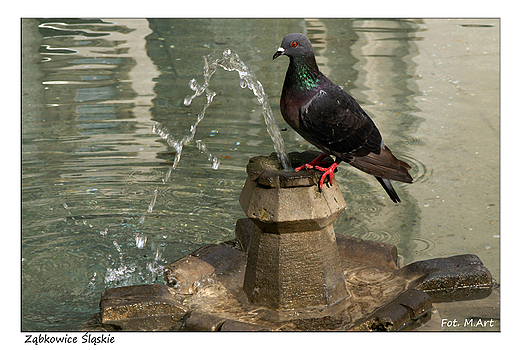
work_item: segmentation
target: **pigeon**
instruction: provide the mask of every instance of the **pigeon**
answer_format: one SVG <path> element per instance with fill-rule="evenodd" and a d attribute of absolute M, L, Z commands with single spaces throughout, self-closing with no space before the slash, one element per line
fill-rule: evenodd
<path fill-rule="evenodd" d="M 290 61 L 285 78 L 280 101 L 281 114 L 287 123 L 306 140 L 324 153 L 309 163 L 296 168 L 295 172 L 305 169 L 316 169 L 323 172 L 319 184 L 319 189 L 323 190 L 323 184 L 327 176 L 331 185 L 337 167 L 343 161 L 366 173 L 374 176 L 382 186 L 395 204 L 401 201 L 390 180 L 412 183 L 413 179 L 408 172 L 411 168 L 407 163 L 396 158 L 384 143 L 381 134 L 372 120 L 354 98 L 320 72 L 316 62 L 313 48 L 310 41 L 304 34 L 294 33 L 285 36 L 280 46 L 273 56 L 273 60 L 282 55 L 288 56 Z M 323 167 L 323 160 L 330 155 L 335 156 L 335 161 L 328 167 Z"/>

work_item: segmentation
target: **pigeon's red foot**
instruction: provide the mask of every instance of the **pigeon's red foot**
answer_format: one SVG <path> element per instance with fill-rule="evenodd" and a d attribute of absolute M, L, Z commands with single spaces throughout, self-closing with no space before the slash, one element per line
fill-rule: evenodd
<path fill-rule="evenodd" d="M 329 177 L 329 181 L 331 185 L 333 184 L 334 174 L 335 171 L 339 163 L 334 162 L 330 167 L 326 168 L 325 168 L 318 166 L 313 167 L 316 169 L 324 172 L 321 177 L 319 184 L 320 191 L 321 189 L 322 191 L 324 181 L 327 176 Z"/>
<path fill-rule="evenodd" d="M 321 154 L 321 155 L 309 163 L 303 165 L 295 169 L 296 172 L 301 170 L 308 169 L 315 169 L 324 172 L 320 179 L 319 186 L 320 190 L 322 190 L 325 179 L 328 175 L 330 184 L 332 184 L 334 177 L 334 173 L 339 163 L 335 162 L 327 168 L 319 166 L 328 163 L 321 161 L 325 158 L 329 156 L 328 154 Z"/>
<path fill-rule="evenodd" d="M 322 154 L 310 162 L 299 167 L 295 168 L 296 173 L 297 172 L 301 170 L 308 169 L 313 169 L 318 165 L 322 165 L 327 163 L 321 161 L 328 156 L 330 155 L 326 154 Z"/>

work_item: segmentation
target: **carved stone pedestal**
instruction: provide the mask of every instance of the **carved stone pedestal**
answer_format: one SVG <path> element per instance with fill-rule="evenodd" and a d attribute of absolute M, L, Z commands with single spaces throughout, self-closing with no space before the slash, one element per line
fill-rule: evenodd
<path fill-rule="evenodd" d="M 286 177 L 286 173 L 280 172 L 277 177 L 276 158 L 254 157 L 247 166 L 248 176 L 239 200 L 244 212 L 255 225 L 251 231 L 246 270 L 243 289 L 252 304 L 267 306 L 277 313 L 279 320 L 321 316 L 326 316 L 338 311 L 348 294 L 332 223 L 345 207 L 345 202 L 337 183 L 325 185 L 321 191 L 316 185 L 316 173 L 312 171 L 305 171 L 298 173 L 298 177 Z"/>

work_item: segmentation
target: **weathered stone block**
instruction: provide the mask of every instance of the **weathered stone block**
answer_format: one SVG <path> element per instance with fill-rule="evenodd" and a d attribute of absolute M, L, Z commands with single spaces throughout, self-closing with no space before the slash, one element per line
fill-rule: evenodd
<path fill-rule="evenodd" d="M 396 270 L 399 268 L 397 247 L 391 244 L 366 240 L 350 236 L 340 234 L 336 234 L 336 238 L 338 246 L 339 253 L 342 259 L 350 261 L 362 262 L 371 265 L 376 266 L 383 269 Z"/>
<path fill-rule="evenodd" d="M 411 289 L 403 292 L 388 304 L 379 309 L 367 318 L 364 322 L 353 329 L 360 331 L 398 331 L 412 324 L 419 319 L 428 315 L 432 309 L 431 299 L 428 294 L 418 290 Z"/>
<path fill-rule="evenodd" d="M 264 232 L 279 233 L 309 231 L 317 231 L 331 224 L 343 210 L 346 205 L 337 185 L 320 192 L 317 186 L 309 187 L 277 188 L 263 187 L 248 178 L 239 199 L 241 205 L 248 218 L 252 220 Z"/>
<path fill-rule="evenodd" d="M 169 329 L 180 328 L 181 320 L 188 310 L 175 299 L 175 292 L 166 285 L 153 284 L 151 285 L 139 285 L 114 288 L 110 288 L 103 291 L 100 302 L 101 316 L 101 320 L 103 324 L 117 325 L 124 330 L 142 330 L 155 329 L 159 324 L 165 330 Z"/>
<path fill-rule="evenodd" d="M 172 287 L 176 293 L 187 294 L 193 294 L 196 290 L 201 278 L 209 276 L 216 273 L 220 273 L 225 270 L 238 259 L 243 258 L 243 253 L 230 248 L 215 244 L 211 244 L 205 246 L 182 258 L 168 265 L 163 269 L 164 277 L 168 286 Z"/>
<path fill-rule="evenodd" d="M 272 329 L 268 327 L 256 324 L 247 323 L 221 317 L 205 313 L 197 312 L 193 312 L 188 315 L 185 324 L 185 330 L 190 331 L 234 331 L 232 332 L 241 331 L 271 331 Z"/>
<path fill-rule="evenodd" d="M 251 238 L 251 232 L 256 226 L 253 221 L 248 218 L 243 218 L 237 220 L 235 228 L 235 235 L 239 243 L 241 250 L 247 253 L 250 244 Z"/>
<path fill-rule="evenodd" d="M 221 326 L 223 325 L 226 320 L 225 318 L 204 313 L 192 312 L 187 318 L 185 324 L 185 330 L 190 331 L 219 331 Z"/>
<path fill-rule="evenodd" d="M 459 255 L 442 258 L 437 258 L 421 261 L 414 262 L 407 265 L 399 270 L 399 275 L 405 276 L 409 279 L 416 277 L 421 277 L 429 273 L 436 271 L 457 268 L 462 266 L 479 265 L 483 265 L 479 257 L 473 254 L 465 254 L 463 255 Z"/>
<path fill-rule="evenodd" d="M 397 247 L 392 244 L 367 240 L 341 234 L 335 233 L 339 254 L 341 259 L 347 261 L 360 262 L 384 269 L 395 270 L 399 269 Z M 239 245 L 243 251 L 247 252 L 250 244 L 253 230 L 259 230 L 252 220 L 245 218 L 237 220 L 235 232 Z"/>
<path fill-rule="evenodd" d="M 491 294 L 493 285 L 492 277 L 488 269 L 481 265 L 470 265 L 449 269 L 436 271 L 429 274 L 415 287 L 426 292 L 427 292 L 435 302 L 478 299 L 485 298 Z"/>
<path fill-rule="evenodd" d="M 410 281 L 410 286 L 427 292 L 435 302 L 442 301 L 449 301 L 475 299 L 483 298 L 491 294 L 493 284 L 493 280 L 490 272 L 476 255 L 470 254 L 464 254 L 450 257 L 433 259 L 415 262 L 403 267 L 397 273 Z"/>
<path fill-rule="evenodd" d="M 248 264 L 244 284 L 244 290 L 252 303 L 269 306 L 275 309 L 284 308 L 302 308 L 320 305 L 332 305 L 347 296 L 346 286 L 333 230 L 331 226 L 319 232 L 312 231 L 281 235 L 254 231 L 248 255 Z"/>
<path fill-rule="evenodd" d="M 258 181 L 269 178 L 266 174 L 270 174 L 268 162 L 279 165 L 278 161 L 265 157 L 253 157 L 248 165 L 248 177 L 240 196 L 239 201 L 246 215 L 264 232 L 279 233 L 309 231 L 318 231 L 331 224 L 344 209 L 346 205 L 338 184 L 326 185 L 321 192 L 315 182 L 316 175 L 322 172 L 314 171 L 286 172 L 278 171 L 276 186 L 267 186 Z M 310 179 L 308 183 L 295 182 L 297 179 Z"/>

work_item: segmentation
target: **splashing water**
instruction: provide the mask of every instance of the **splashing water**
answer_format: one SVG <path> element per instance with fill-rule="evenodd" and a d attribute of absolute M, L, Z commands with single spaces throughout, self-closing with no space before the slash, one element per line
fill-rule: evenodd
<path fill-rule="evenodd" d="M 204 83 L 200 86 L 193 78 L 189 83 L 190 88 L 196 93 L 185 98 L 184 103 L 188 107 L 195 98 L 205 93 L 207 101 L 197 119 L 190 129 L 190 134 L 183 137 L 181 141 L 172 139 L 167 129 L 159 123 L 154 124 L 153 131 L 166 141 L 170 147 L 174 148 L 176 152 L 176 156 L 172 167 L 163 180 L 163 182 L 168 181 L 171 171 L 175 169 L 180 159 L 183 147 L 193 140 L 198 125 L 204 117 L 207 109 L 217 94 L 209 89 L 210 79 L 219 66 L 227 71 L 235 71 L 239 73 L 240 85 L 243 89 L 247 87 L 254 93 L 262 107 L 262 111 L 269 135 L 273 141 L 274 148 L 283 167 L 286 171 L 290 170 L 289 161 L 279 129 L 275 121 L 272 110 L 268 102 L 267 96 L 264 91 L 261 83 L 257 80 L 255 75 L 236 54 L 227 48 L 223 53 L 223 58 L 212 60 L 210 56 L 204 56 Z M 208 159 L 212 161 L 212 168 L 217 170 L 220 163 L 217 157 L 210 154 Z M 204 153 L 209 153 L 206 146 L 200 139 L 195 142 L 200 151 Z"/>
<path fill-rule="evenodd" d="M 190 80 L 190 87 L 195 93 L 191 96 L 185 98 L 184 103 L 186 106 L 190 105 L 193 99 L 205 92 L 208 101 L 198 119 L 196 125 L 203 118 L 206 109 L 212 101 L 215 93 L 208 89 L 211 77 L 219 66 L 227 71 L 234 71 L 238 72 L 240 80 L 240 86 L 243 88 L 247 87 L 254 93 L 262 107 L 262 111 L 269 135 L 273 141 L 274 147 L 280 161 L 285 170 L 290 170 L 289 161 L 279 129 L 274 119 L 272 111 L 262 85 L 256 78 L 255 74 L 249 69 L 236 53 L 232 52 L 229 48 L 223 52 L 223 57 L 209 62 L 210 56 L 204 56 L 204 83 L 202 86 L 197 84 L 195 79 Z"/>
<path fill-rule="evenodd" d="M 176 153 L 173 164 L 169 169 L 162 180 L 164 184 L 168 181 L 173 170 L 175 170 L 180 160 L 183 148 L 188 144 L 193 141 L 198 126 L 205 116 L 207 109 L 217 94 L 209 89 L 210 79 L 219 66 L 227 71 L 235 71 L 239 73 L 240 84 L 241 88 L 250 88 L 262 106 L 262 111 L 269 135 L 273 141 L 274 148 L 283 167 L 287 171 L 291 170 L 289 161 L 279 129 L 275 121 L 272 110 L 268 102 L 267 96 L 264 91 L 261 83 L 257 80 L 255 75 L 236 54 L 227 48 L 223 53 L 223 58 L 212 60 L 210 56 L 204 56 L 204 84 L 198 85 L 195 79 L 190 80 L 189 86 L 195 93 L 185 98 L 184 103 L 188 107 L 195 98 L 205 93 L 206 95 L 206 103 L 198 116 L 196 121 L 190 128 L 190 133 L 179 140 L 173 139 L 168 129 L 157 121 L 153 126 L 152 131 L 166 141 L 169 146 L 175 149 Z M 209 154 L 208 158 L 212 163 L 212 168 L 217 170 L 220 164 L 219 159 L 211 154 L 202 140 L 196 140 L 196 146 L 203 153 Z M 156 201 L 158 189 L 156 188 L 154 192 L 146 214 L 151 214 Z M 140 223 L 144 222 L 146 215 L 145 213 L 140 219 Z M 141 243 L 140 248 L 145 246 Z M 136 242 L 139 238 L 136 235 Z"/>

